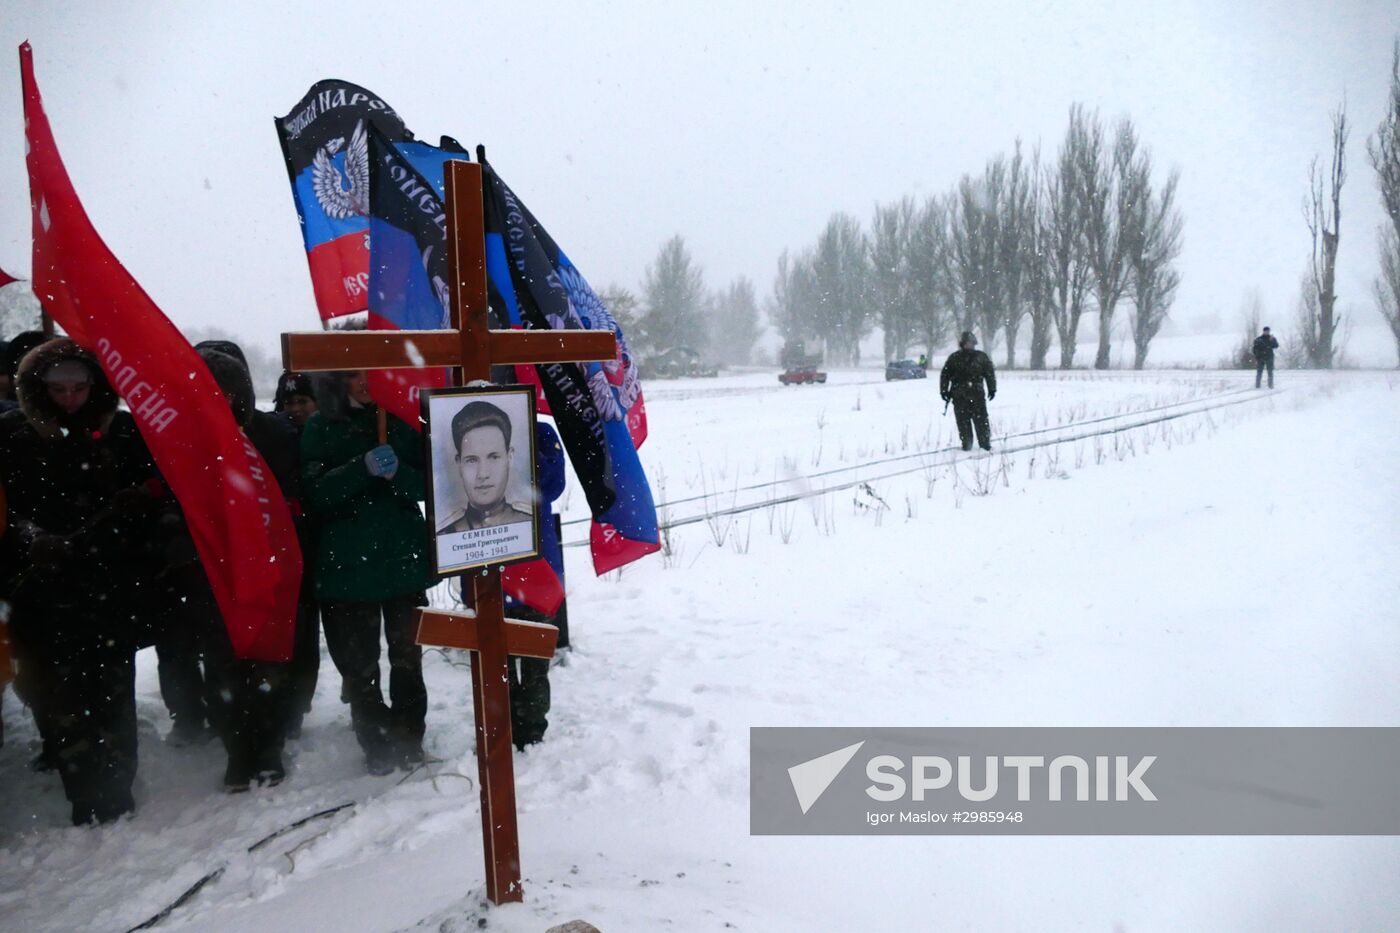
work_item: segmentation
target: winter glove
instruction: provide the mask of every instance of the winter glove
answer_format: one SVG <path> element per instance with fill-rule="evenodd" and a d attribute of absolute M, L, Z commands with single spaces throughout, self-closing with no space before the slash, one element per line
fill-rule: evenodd
<path fill-rule="evenodd" d="M 364 456 L 367 472 L 372 476 L 390 479 L 396 474 L 399 464 L 398 456 L 389 445 L 385 444 L 377 447 L 368 452 Z"/>
<path fill-rule="evenodd" d="M 951 395 L 945 392 L 940 394 L 941 399 L 946 402 L 951 401 Z"/>
<path fill-rule="evenodd" d="M 29 557 L 34 566 L 51 567 L 58 564 L 71 555 L 72 548 L 68 539 L 60 535 L 46 534 L 41 534 L 34 539 L 29 549 Z"/>
<path fill-rule="evenodd" d="M 995 399 L 996 395 L 996 390 L 991 390 L 988 394 L 988 401 Z"/>

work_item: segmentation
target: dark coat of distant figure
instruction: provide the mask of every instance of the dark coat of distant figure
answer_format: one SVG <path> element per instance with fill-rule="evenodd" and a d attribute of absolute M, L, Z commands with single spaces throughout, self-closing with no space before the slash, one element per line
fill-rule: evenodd
<path fill-rule="evenodd" d="M 987 354 L 975 349 L 976 339 L 969 333 L 965 333 L 960 342 L 960 349 L 951 354 L 942 369 L 940 376 L 940 392 L 943 399 L 952 402 L 962 447 L 965 451 L 971 449 L 974 430 L 980 447 L 984 450 L 991 450 L 989 417 L 986 406 L 987 400 L 996 396 L 995 367 Z"/>
<path fill-rule="evenodd" d="M 1279 346 L 1278 340 L 1266 328 L 1254 341 L 1252 345 L 1252 353 L 1256 362 L 1256 388 L 1260 387 L 1265 369 L 1268 373 L 1268 383 L 1270 388 L 1274 387 L 1274 373 L 1275 351 Z"/>

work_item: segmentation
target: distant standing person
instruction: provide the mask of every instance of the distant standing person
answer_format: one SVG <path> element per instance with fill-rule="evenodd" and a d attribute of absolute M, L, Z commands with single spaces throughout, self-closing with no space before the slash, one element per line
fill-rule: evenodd
<path fill-rule="evenodd" d="M 969 331 L 962 333 L 959 340 L 959 349 L 949 356 L 942 369 L 940 379 L 941 398 L 946 402 L 951 400 L 963 451 L 971 450 L 974 428 L 979 446 L 984 450 L 991 450 L 989 418 L 985 402 L 996 397 L 996 380 L 994 366 L 987 354 L 975 349 L 977 341 L 973 333 Z"/>
<path fill-rule="evenodd" d="M 1262 329 L 1262 333 L 1253 341 L 1252 352 L 1256 362 L 1256 388 L 1260 388 L 1264 372 L 1267 368 L 1269 389 L 1274 387 L 1274 357 L 1275 351 L 1279 346 L 1277 339 L 1270 333 L 1270 328 L 1266 326 Z"/>

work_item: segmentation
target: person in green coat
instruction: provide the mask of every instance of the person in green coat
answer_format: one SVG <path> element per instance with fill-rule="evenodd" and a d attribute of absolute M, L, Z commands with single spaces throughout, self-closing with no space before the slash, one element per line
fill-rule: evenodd
<path fill-rule="evenodd" d="M 418 503 L 425 498 L 424 452 L 420 435 L 394 415 L 387 415 L 387 443 L 378 443 L 377 412 L 363 372 L 335 374 L 317 394 L 318 410 L 307 420 L 301 439 L 303 497 L 319 528 L 314 557 L 310 562 L 329 652 L 346 685 L 355 734 L 364 752 L 369 773 L 380 774 L 421 763 L 427 699 L 413 623 L 413 608 L 427 604 L 423 592 L 435 582 L 429 565 L 427 524 Z M 388 706 L 381 690 L 379 665 L 381 623 L 391 665 Z"/>

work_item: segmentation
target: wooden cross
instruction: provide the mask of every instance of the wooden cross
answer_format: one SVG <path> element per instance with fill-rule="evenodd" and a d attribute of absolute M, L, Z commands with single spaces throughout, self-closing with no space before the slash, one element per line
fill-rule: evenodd
<path fill-rule="evenodd" d="M 290 371 L 309 371 L 457 367 L 459 385 L 490 378 L 492 364 L 560 363 L 610 360 L 616 357 L 616 342 L 611 332 L 493 330 L 489 327 L 481 166 L 472 162 L 450 161 L 444 164 L 450 285 L 450 319 L 456 330 L 420 331 L 340 331 L 282 334 L 283 366 Z M 418 643 L 470 649 L 487 896 L 495 904 L 523 900 L 515 803 L 509 689 L 509 655 L 551 658 L 557 636 L 554 626 L 504 620 L 500 567 L 489 567 L 462 577 L 473 584 L 475 612 L 464 613 L 418 610 Z"/>

